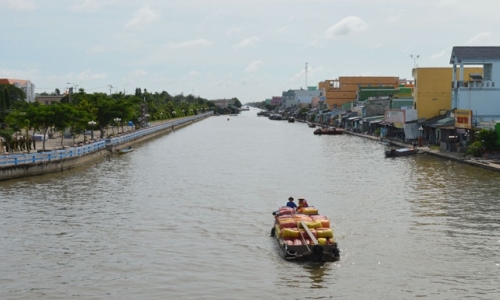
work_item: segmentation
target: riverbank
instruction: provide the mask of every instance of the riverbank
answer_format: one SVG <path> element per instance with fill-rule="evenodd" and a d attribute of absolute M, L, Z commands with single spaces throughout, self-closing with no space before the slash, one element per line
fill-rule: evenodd
<path fill-rule="evenodd" d="M 109 158 L 109 155 L 118 151 L 118 149 L 138 144 L 143 142 L 166 134 L 176 129 L 187 126 L 193 123 L 204 119 L 212 115 L 212 113 L 204 113 L 204 114 L 171 120 L 167 122 L 157 122 L 157 124 L 136 130 L 131 130 L 112 137 L 96 140 L 89 142 L 69 140 L 72 145 L 61 145 L 61 139 L 50 139 L 46 141 L 45 151 L 33 150 L 29 153 L 26 151 L 0 155 L 0 181 L 39 175 L 67 170 L 88 164 L 102 159 Z"/>
<path fill-rule="evenodd" d="M 439 150 L 430 148 L 427 145 L 422 147 L 416 147 L 420 154 L 426 154 L 435 156 L 441 158 L 466 164 L 486 169 L 497 172 L 500 172 L 500 161 L 493 159 L 481 158 L 477 158 L 466 156 L 462 153 L 454 152 L 443 152 Z M 345 134 L 356 136 L 372 140 L 377 142 L 381 141 L 379 137 L 357 133 L 349 131 L 344 131 Z M 389 140 L 390 144 L 400 147 L 412 147 L 412 145 L 404 143 L 398 140 Z"/>

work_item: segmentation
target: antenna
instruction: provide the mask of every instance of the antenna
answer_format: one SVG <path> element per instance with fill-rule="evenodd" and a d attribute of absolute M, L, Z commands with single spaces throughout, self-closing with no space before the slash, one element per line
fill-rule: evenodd
<path fill-rule="evenodd" d="M 414 61 L 414 68 L 417 68 L 418 66 L 417 62 L 419 58 L 419 55 L 418 54 L 416 55 L 411 54 L 410 56 Z"/>
<path fill-rule="evenodd" d="M 307 85 L 308 69 L 308 64 L 306 61 L 305 66 L 305 88 L 307 91 L 308 87 Z"/>

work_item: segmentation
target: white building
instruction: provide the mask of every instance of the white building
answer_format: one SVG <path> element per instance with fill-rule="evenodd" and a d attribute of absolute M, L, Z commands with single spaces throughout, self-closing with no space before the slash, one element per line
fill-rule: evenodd
<path fill-rule="evenodd" d="M 25 101 L 28 102 L 34 102 L 35 100 L 35 86 L 31 81 L 27 80 L 14 79 L 2 78 L 4 79 L 0 79 L 0 84 L 8 84 L 13 85 L 18 88 L 24 91 L 26 95 L 26 97 Z"/>
<path fill-rule="evenodd" d="M 453 66 L 452 79 L 452 108 L 467 110 L 471 110 L 474 118 L 478 121 L 483 121 L 500 120 L 500 47 L 471 47 L 460 46 L 458 47 L 453 47 L 450 62 Z M 470 74 L 468 78 L 464 78 L 464 65 L 483 66 L 483 74 Z M 459 71 L 457 79 L 457 67 Z"/>

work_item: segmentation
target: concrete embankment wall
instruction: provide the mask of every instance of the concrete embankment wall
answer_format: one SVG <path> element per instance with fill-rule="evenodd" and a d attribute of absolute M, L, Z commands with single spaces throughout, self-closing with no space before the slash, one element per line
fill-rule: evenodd
<path fill-rule="evenodd" d="M 204 114 L 184 120 L 178 120 L 174 122 L 157 125 L 160 129 L 124 142 L 115 142 L 121 140 L 121 138 L 117 138 L 106 145 L 106 149 L 102 149 L 81 155 L 59 159 L 44 161 L 39 161 L 32 163 L 25 163 L 13 165 L 0 166 L 0 181 L 39 175 L 50 173 L 58 172 L 82 166 L 108 158 L 112 153 L 118 149 L 137 144 L 153 139 L 171 132 L 172 131 L 187 126 L 211 116 L 211 114 Z"/>
<path fill-rule="evenodd" d="M 430 148 L 426 147 L 417 147 L 419 152 L 423 153 L 444 159 L 458 162 L 485 169 L 497 172 L 500 172 L 500 164 L 486 160 L 480 159 L 466 159 L 463 154 L 459 153 L 449 152 L 442 152 L 439 150 L 434 150 Z M 351 135 L 369 139 L 376 141 L 380 141 L 380 138 L 363 134 L 346 131 L 345 133 Z M 412 145 L 406 144 L 402 142 L 396 141 L 391 140 L 390 143 L 395 146 L 402 147 L 412 147 Z"/>
<path fill-rule="evenodd" d="M 66 170 L 100 160 L 110 155 L 109 151 L 105 150 L 101 150 L 77 157 L 69 158 L 62 160 L 38 162 L 37 163 L 16 165 L 7 166 L 0 168 L 0 181 L 5 180 L 26 177 L 39 175 Z"/>
<path fill-rule="evenodd" d="M 173 131 L 174 130 L 190 125 L 203 119 L 207 117 L 206 115 L 204 118 L 200 118 L 198 119 L 192 120 L 170 127 L 168 127 L 159 131 L 143 136 L 137 138 L 133 140 L 114 145 L 110 145 L 106 146 L 107 150 L 111 152 L 116 152 L 120 149 L 138 144 L 158 137 L 164 135 Z"/>

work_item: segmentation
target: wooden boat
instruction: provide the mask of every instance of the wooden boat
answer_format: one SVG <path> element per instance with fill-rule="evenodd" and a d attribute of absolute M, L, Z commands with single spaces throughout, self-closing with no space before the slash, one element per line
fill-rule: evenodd
<path fill-rule="evenodd" d="M 288 117 L 288 122 L 290 123 L 294 123 L 295 122 L 295 118 L 292 116 L 290 117 Z"/>
<path fill-rule="evenodd" d="M 128 147 L 120 149 L 118 151 L 119 154 L 123 154 L 128 153 L 134 151 L 134 149 L 130 146 L 128 146 Z"/>
<path fill-rule="evenodd" d="M 314 131 L 315 136 L 316 135 L 320 135 L 324 134 L 329 135 L 336 135 L 343 134 L 343 129 L 339 128 L 336 128 L 330 127 L 328 128 L 319 128 Z"/>
<path fill-rule="evenodd" d="M 385 156 L 388 157 L 396 157 L 405 156 L 414 155 L 417 153 L 417 149 L 413 148 L 401 148 L 397 149 L 393 149 L 387 150 L 385 152 Z"/>
<path fill-rule="evenodd" d="M 306 260 L 322 262 L 336 261 L 340 259 L 340 252 L 337 245 L 333 237 L 333 231 L 330 227 L 330 222 L 326 216 L 320 215 L 315 207 L 309 207 L 300 213 L 296 213 L 294 209 L 289 207 L 283 207 L 273 213 L 275 220 L 274 225 L 271 231 L 271 236 L 275 237 L 282 254 L 286 260 Z"/>

